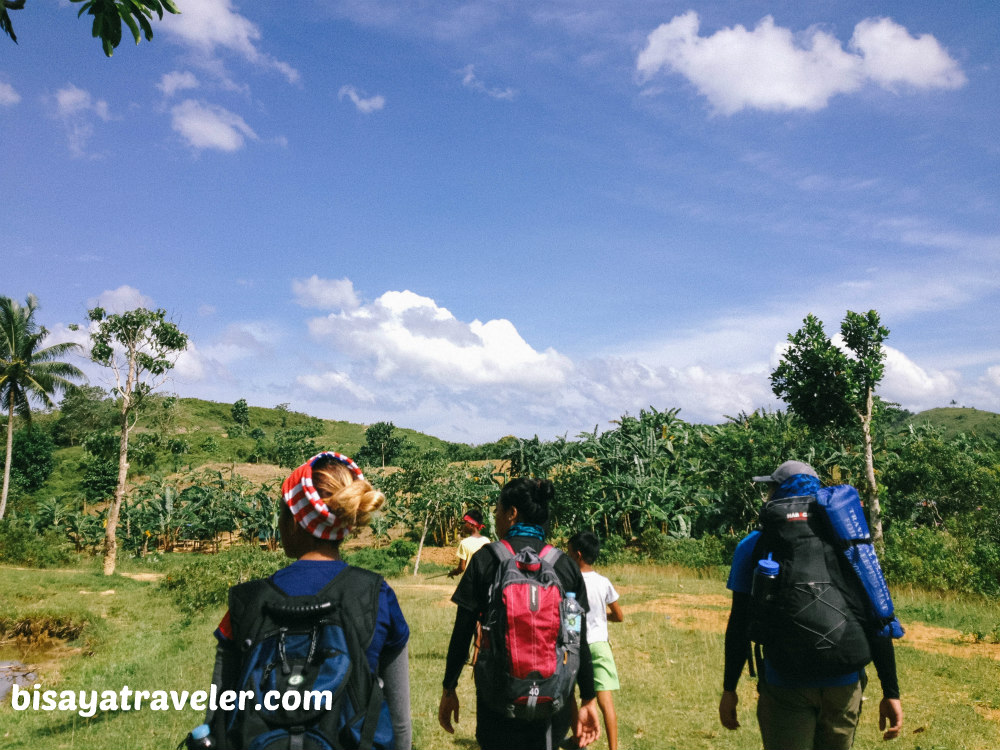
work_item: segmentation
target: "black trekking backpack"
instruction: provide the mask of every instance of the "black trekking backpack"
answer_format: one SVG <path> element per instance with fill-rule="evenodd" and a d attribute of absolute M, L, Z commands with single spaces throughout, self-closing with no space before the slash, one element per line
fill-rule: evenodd
<path fill-rule="evenodd" d="M 509 718 L 533 721 L 548 719 L 563 709 L 572 695 L 579 667 L 583 610 L 573 597 L 567 596 L 553 565 L 562 553 L 548 544 L 538 553 L 528 546 L 516 553 L 508 542 L 504 540 L 489 544 L 489 549 L 499 560 L 482 629 L 482 644 L 474 669 L 477 693 L 487 706 Z"/>
<path fill-rule="evenodd" d="M 799 496 L 768 501 L 761 510 L 759 528 L 761 535 L 754 549 L 753 563 L 769 557 L 781 567 L 765 596 L 760 572 L 755 569 L 750 635 L 752 640 L 762 646 L 764 655 L 780 674 L 791 678 L 810 679 L 836 676 L 859 670 L 872 659 L 868 638 L 871 626 L 868 600 L 859 580 L 839 550 L 831 527 L 815 496 Z"/>
<path fill-rule="evenodd" d="M 378 678 L 372 673 L 365 653 L 374 633 L 382 576 L 350 566 L 339 573 L 315 596 L 290 597 L 269 580 L 255 580 L 231 588 L 229 598 L 234 640 L 242 650 L 239 690 L 254 693 L 242 711 L 237 708 L 226 718 L 227 739 L 232 747 L 248 750 L 333 750 L 391 748 L 393 743 L 392 724 Z"/>

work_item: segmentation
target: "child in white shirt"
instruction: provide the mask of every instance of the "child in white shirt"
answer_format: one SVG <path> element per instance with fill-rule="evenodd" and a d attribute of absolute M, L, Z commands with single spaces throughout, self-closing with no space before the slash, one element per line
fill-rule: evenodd
<path fill-rule="evenodd" d="M 619 689 L 618 675 L 608 636 L 608 622 L 623 622 L 624 614 L 618 603 L 619 596 L 609 579 L 597 572 L 593 567 L 600 550 L 600 541 L 594 533 L 584 531 L 573 535 L 568 542 L 569 556 L 577 562 L 586 585 L 589 607 L 587 618 L 587 629 L 588 643 L 592 656 L 597 702 L 603 716 L 610 750 L 617 750 L 617 718 L 611 691 Z"/>

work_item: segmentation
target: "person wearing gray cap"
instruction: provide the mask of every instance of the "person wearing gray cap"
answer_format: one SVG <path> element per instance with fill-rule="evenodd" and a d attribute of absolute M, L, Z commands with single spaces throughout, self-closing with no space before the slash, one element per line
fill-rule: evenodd
<path fill-rule="evenodd" d="M 862 704 L 862 694 L 867 681 L 863 663 L 874 662 L 884 696 L 879 705 L 879 723 L 885 740 L 899 736 L 903 718 L 892 639 L 878 637 L 860 621 L 855 623 L 858 635 L 853 644 L 843 641 L 842 649 L 858 648 L 857 640 L 862 642 L 860 665 L 841 674 L 823 672 L 808 657 L 790 671 L 787 660 L 779 667 L 765 650 L 763 658 L 753 659 L 750 633 L 757 627 L 763 606 L 761 591 L 768 582 L 777 586 L 782 566 L 769 555 L 763 560 L 762 531 L 758 528 L 741 541 L 735 552 L 727 586 L 732 592 L 732 606 L 726 631 L 723 691 L 719 706 L 720 721 L 728 730 L 739 728 L 736 687 L 748 658 L 753 675 L 755 660 L 758 672 L 758 694 L 757 717 L 765 750 L 849 750 L 853 744 Z M 783 463 L 769 475 L 753 477 L 753 481 L 768 486 L 765 510 L 783 500 L 802 500 L 794 508 L 807 508 L 822 486 L 815 469 L 807 463 L 791 460 Z M 781 516 L 799 535 L 815 525 L 807 511 L 798 510 Z M 838 581 L 837 573 L 832 570 L 832 581 Z"/>

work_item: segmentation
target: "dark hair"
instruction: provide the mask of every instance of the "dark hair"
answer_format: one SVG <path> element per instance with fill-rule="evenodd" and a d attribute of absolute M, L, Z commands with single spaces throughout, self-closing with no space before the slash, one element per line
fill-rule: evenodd
<path fill-rule="evenodd" d="M 478 525 L 483 526 L 483 516 L 481 512 L 477 509 L 470 509 L 465 512 L 464 516 L 467 516 L 473 519 Z"/>
<path fill-rule="evenodd" d="M 542 479 L 534 479 L 521 477 L 512 480 L 505 485 L 499 496 L 499 504 L 505 508 L 516 508 L 518 512 L 518 520 L 523 523 L 543 526 L 548 522 L 550 511 L 550 506 L 554 497 L 554 488 L 551 481 Z"/>
<path fill-rule="evenodd" d="M 583 560 L 589 565 L 593 565 L 599 555 L 601 544 L 597 535 L 589 531 L 580 531 L 569 538 L 568 543 L 574 551 L 580 552 Z"/>

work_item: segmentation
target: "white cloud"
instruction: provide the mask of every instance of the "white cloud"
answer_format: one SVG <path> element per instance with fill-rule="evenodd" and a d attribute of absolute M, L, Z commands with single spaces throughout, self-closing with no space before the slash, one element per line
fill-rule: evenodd
<path fill-rule="evenodd" d="M 103 291 L 95 298 L 88 299 L 88 308 L 101 307 L 109 314 L 118 314 L 138 308 L 153 309 L 154 304 L 152 299 L 130 286 L 122 285 L 116 289 Z"/>
<path fill-rule="evenodd" d="M 877 84 L 890 89 L 900 84 L 923 89 L 937 88 L 952 89 L 962 87 L 968 81 L 957 63 L 932 35 L 922 34 L 914 39 L 906 29 L 887 18 L 864 19 L 857 24 L 850 45 L 863 56 L 863 65 L 866 76 Z"/>
<path fill-rule="evenodd" d="M 162 76 L 160 83 L 156 85 L 166 97 L 171 97 L 178 91 L 198 88 L 200 84 L 196 76 L 189 71 L 173 71 Z"/>
<path fill-rule="evenodd" d="M 54 96 L 57 117 L 61 119 L 67 132 L 69 147 L 74 156 L 85 156 L 88 142 L 93 135 L 95 117 L 107 123 L 111 118 L 106 100 L 94 99 L 89 92 L 69 83 L 65 88 L 59 89 Z"/>
<path fill-rule="evenodd" d="M 368 389 L 354 382 L 346 373 L 335 371 L 326 371 L 321 373 L 303 375 L 296 377 L 296 382 L 317 394 L 328 395 L 335 395 L 339 393 L 347 393 L 360 402 L 371 403 L 375 401 L 375 395 Z"/>
<path fill-rule="evenodd" d="M 912 411 L 918 411 L 947 404 L 959 390 L 960 376 L 955 372 L 928 370 L 918 365 L 897 349 L 884 345 L 886 355 L 884 376 L 878 392 L 882 397 L 895 402 Z"/>
<path fill-rule="evenodd" d="M 292 281 L 292 290 L 296 303 L 302 307 L 329 310 L 355 310 L 360 303 L 351 281 L 347 278 L 337 280 L 325 279 L 320 279 L 316 274 L 307 279 L 297 279 Z"/>
<path fill-rule="evenodd" d="M 331 340 L 341 352 L 374 360 L 373 376 L 382 381 L 401 375 L 414 376 L 457 389 L 488 384 L 497 386 L 510 385 L 530 389 L 549 390 L 564 383 L 572 367 L 568 359 L 551 349 L 538 353 L 522 338 L 508 320 L 462 322 L 432 300 L 409 291 L 385 293 L 371 304 L 309 321 L 310 333 L 319 341 Z"/>
<path fill-rule="evenodd" d="M 342 100 L 346 97 L 351 100 L 359 111 L 366 114 L 383 109 L 386 102 L 384 97 L 380 95 L 370 97 L 366 97 L 353 86 L 349 85 L 345 85 L 340 90 L 338 96 L 339 100 Z"/>
<path fill-rule="evenodd" d="M 4 82 L 0 82 L 0 106 L 13 106 L 20 102 L 21 98 L 15 89 L 11 85 Z"/>
<path fill-rule="evenodd" d="M 262 52 L 257 46 L 263 35 L 256 25 L 235 10 L 231 0 L 199 0 L 183 6 L 183 13 L 165 18 L 163 26 L 176 40 L 192 49 L 209 61 L 211 68 L 218 50 L 224 49 L 264 68 L 278 71 L 291 83 L 297 83 L 300 77 L 298 71 L 290 65 Z"/>
<path fill-rule="evenodd" d="M 179 134 L 195 149 L 214 149 L 231 152 L 241 149 L 245 143 L 246 139 L 257 140 L 257 136 L 247 123 L 238 115 L 218 106 L 188 99 L 172 108 L 172 127 Z"/>
<path fill-rule="evenodd" d="M 204 356 L 222 365 L 228 365 L 238 361 L 251 358 L 260 362 L 273 358 L 284 336 L 277 326 L 265 321 L 246 321 L 229 325 L 218 340 L 203 348 Z"/>
<path fill-rule="evenodd" d="M 462 78 L 463 86 L 477 92 L 483 93 L 492 98 L 499 100 L 513 100 L 516 96 L 518 92 L 514 89 L 509 87 L 505 88 L 489 87 L 476 76 L 475 72 L 474 65 L 470 64 L 460 71 Z"/>
<path fill-rule="evenodd" d="M 776 26 L 771 16 L 764 17 L 752 31 L 740 25 L 720 30 L 710 36 L 699 36 L 700 20 L 696 12 L 690 11 L 651 31 L 635 65 L 643 83 L 664 70 L 684 76 L 709 100 L 716 112 L 729 115 L 747 108 L 770 111 L 815 110 L 825 108 L 833 96 L 855 92 L 868 82 L 890 89 L 902 84 L 918 88 L 955 88 L 966 83 L 960 68 L 933 36 L 912 37 L 906 29 L 889 19 L 867 19 L 856 25 L 849 53 L 832 34 L 815 27 L 795 35 L 790 29 Z"/>

